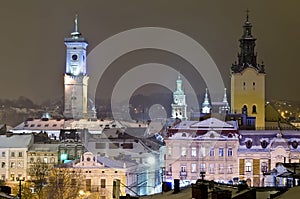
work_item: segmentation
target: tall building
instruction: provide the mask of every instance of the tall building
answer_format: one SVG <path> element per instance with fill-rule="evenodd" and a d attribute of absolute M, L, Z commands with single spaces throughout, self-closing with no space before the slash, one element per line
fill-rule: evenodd
<path fill-rule="evenodd" d="M 75 22 L 75 30 L 71 34 L 71 38 L 65 38 L 66 52 L 66 69 L 64 77 L 64 117 L 69 118 L 78 119 L 87 118 L 88 110 L 88 101 L 87 94 L 88 80 L 89 78 L 87 74 L 86 57 L 86 49 L 88 45 L 85 38 L 81 37 L 81 34 L 78 29 L 78 20 L 76 15 Z"/>
<path fill-rule="evenodd" d="M 173 103 L 171 104 L 172 110 L 172 118 L 177 118 L 183 120 L 187 119 L 187 110 L 186 97 L 184 92 L 182 88 L 182 81 L 179 74 L 176 82 L 177 86 L 176 90 L 173 93 Z"/>
<path fill-rule="evenodd" d="M 247 12 L 246 20 L 243 26 L 243 34 L 240 40 L 240 53 L 238 53 L 238 62 L 232 63 L 231 72 L 231 113 L 240 113 L 242 112 L 248 115 L 256 118 L 256 129 L 264 129 L 265 125 L 265 73 L 264 64 L 257 64 L 257 54 L 254 49 L 256 44 L 255 43 L 256 39 L 252 35 L 251 31 L 252 25 L 249 21 L 249 17 Z"/>

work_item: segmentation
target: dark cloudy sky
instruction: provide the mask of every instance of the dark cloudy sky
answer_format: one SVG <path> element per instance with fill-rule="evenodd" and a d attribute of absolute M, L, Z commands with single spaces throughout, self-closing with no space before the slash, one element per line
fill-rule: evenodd
<path fill-rule="evenodd" d="M 0 9 L 0 36 L 1 40 L 0 57 L 1 76 L 0 81 L 0 98 L 14 99 L 20 96 L 25 96 L 36 102 L 63 97 L 63 76 L 65 68 L 65 46 L 63 40 L 73 31 L 73 20 L 75 13 L 79 14 L 79 30 L 88 41 L 90 51 L 102 41 L 113 35 L 125 30 L 141 27 L 162 27 L 177 30 L 191 37 L 200 43 L 208 52 L 215 62 L 222 74 L 225 83 L 229 88 L 229 68 L 236 59 L 238 49 L 238 40 L 242 33 L 242 26 L 244 22 L 246 9 L 250 9 L 250 20 L 253 25 L 253 34 L 257 39 L 258 62 L 264 61 L 267 73 L 266 80 L 266 99 L 281 99 L 299 101 L 300 97 L 299 87 L 300 67 L 299 61 L 300 33 L 300 1 L 296 0 L 283 1 L 263 0 L 253 0 L 249 1 L 243 0 L 196 0 L 192 1 L 186 0 L 120 0 L 116 1 L 90 0 L 73 0 L 53 1 L 28 0 L 24 1 L 2 1 Z M 130 55 L 120 58 L 114 65 L 122 65 L 121 60 L 129 64 L 135 56 Z"/>

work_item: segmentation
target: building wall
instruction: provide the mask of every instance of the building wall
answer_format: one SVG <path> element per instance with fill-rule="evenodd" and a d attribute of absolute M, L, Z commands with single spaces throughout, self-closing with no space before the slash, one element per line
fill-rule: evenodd
<path fill-rule="evenodd" d="M 249 67 L 240 73 L 233 73 L 231 76 L 231 113 L 240 113 L 244 105 L 246 105 L 248 109 L 248 116 L 256 117 L 256 129 L 264 129 L 265 125 L 265 74 L 259 73 L 254 69 Z M 256 106 L 256 113 L 252 112 L 253 106 Z"/>

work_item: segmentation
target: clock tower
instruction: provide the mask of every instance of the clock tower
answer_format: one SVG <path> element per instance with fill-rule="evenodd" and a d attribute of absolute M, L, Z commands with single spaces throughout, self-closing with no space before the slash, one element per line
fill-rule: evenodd
<path fill-rule="evenodd" d="M 186 120 L 187 118 L 187 112 L 186 97 L 182 88 L 182 81 L 179 73 L 176 83 L 177 83 L 177 87 L 175 91 L 173 93 L 173 103 L 171 104 L 172 108 L 172 118 L 177 118 L 182 120 Z"/>
<path fill-rule="evenodd" d="M 75 27 L 74 32 L 71 33 L 71 37 L 64 40 L 66 47 L 66 71 L 64 77 L 64 113 L 63 113 L 66 118 L 80 119 L 87 118 L 88 111 L 87 108 L 88 99 L 87 98 L 88 77 L 86 67 L 86 49 L 88 45 L 86 41 L 81 35 L 78 29 L 78 19 L 76 14 L 75 21 Z"/>
<path fill-rule="evenodd" d="M 249 21 L 248 10 L 246 20 L 243 26 L 243 34 L 239 41 L 240 43 L 240 53 L 238 53 L 238 61 L 231 65 L 231 113 L 244 113 L 251 117 L 255 117 L 255 123 L 256 129 L 265 129 L 265 68 L 263 63 L 261 64 L 257 63 L 257 54 L 255 51 L 255 43 L 256 39 L 252 35 L 251 31 L 252 25 Z"/>

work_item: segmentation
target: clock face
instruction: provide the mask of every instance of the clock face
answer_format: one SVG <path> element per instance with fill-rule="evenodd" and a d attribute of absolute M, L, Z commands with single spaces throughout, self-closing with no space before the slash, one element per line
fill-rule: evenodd
<path fill-rule="evenodd" d="M 176 103 L 178 103 L 178 98 L 176 96 L 174 99 L 175 104 Z"/>
<path fill-rule="evenodd" d="M 73 55 L 72 56 L 72 60 L 76 61 L 78 58 L 79 57 L 75 54 Z"/>

